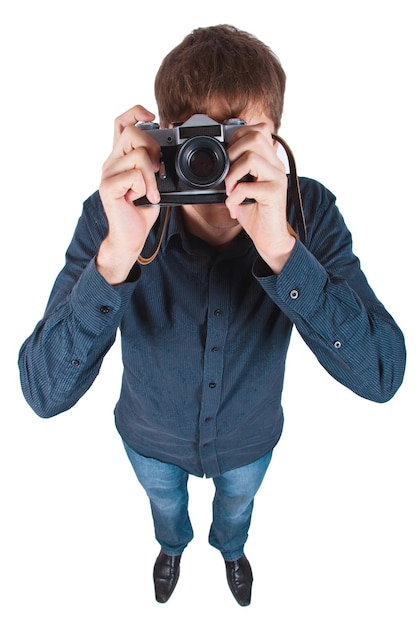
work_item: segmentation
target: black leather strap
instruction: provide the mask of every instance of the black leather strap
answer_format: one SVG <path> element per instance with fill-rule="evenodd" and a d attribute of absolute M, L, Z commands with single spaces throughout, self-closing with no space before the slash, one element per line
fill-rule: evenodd
<path fill-rule="evenodd" d="M 140 254 L 138 257 L 138 262 L 142 265 L 147 265 L 153 261 L 157 255 L 160 249 L 168 220 L 171 208 L 170 206 L 161 205 L 159 218 L 159 224 L 158 229 L 156 235 L 156 244 L 154 249 L 152 253 L 149 257 L 144 257 Z"/>
<path fill-rule="evenodd" d="M 305 219 L 301 195 L 295 161 L 292 151 L 286 142 L 279 136 L 273 133 L 272 136 L 277 142 L 281 144 L 285 151 L 288 159 L 290 172 L 290 188 L 292 204 L 293 204 L 296 218 L 298 235 L 302 243 L 305 243 L 307 238 L 307 232 Z"/>

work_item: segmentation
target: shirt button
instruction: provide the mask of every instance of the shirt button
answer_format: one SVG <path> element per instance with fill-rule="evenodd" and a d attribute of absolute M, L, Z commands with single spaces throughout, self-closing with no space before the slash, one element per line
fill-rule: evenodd
<path fill-rule="evenodd" d="M 333 344 L 334 348 L 338 349 L 341 348 L 341 344 L 342 345 L 340 341 L 336 340 Z"/>
<path fill-rule="evenodd" d="M 108 306 L 101 306 L 100 308 L 100 312 L 104 314 L 106 314 L 110 312 L 110 307 Z"/>
<path fill-rule="evenodd" d="M 72 365 L 76 367 L 78 367 L 80 364 L 80 360 L 76 359 L 73 359 L 71 362 Z"/>
<path fill-rule="evenodd" d="M 204 420 L 205 423 L 209 423 L 211 421 L 211 417 L 206 417 Z"/>
<path fill-rule="evenodd" d="M 297 289 L 294 289 L 289 292 L 290 299 L 297 299 L 299 297 L 299 293 Z"/>
<path fill-rule="evenodd" d="M 214 389 L 216 387 L 216 383 L 214 382 L 210 382 L 209 384 L 209 388 Z"/>
<path fill-rule="evenodd" d="M 214 314 L 214 315 L 218 317 L 218 315 L 219 317 L 222 313 L 221 309 L 215 309 Z"/>
<path fill-rule="evenodd" d="M 213 353 L 218 351 L 218 348 L 215 346 L 211 348 L 211 352 L 213 352 Z"/>

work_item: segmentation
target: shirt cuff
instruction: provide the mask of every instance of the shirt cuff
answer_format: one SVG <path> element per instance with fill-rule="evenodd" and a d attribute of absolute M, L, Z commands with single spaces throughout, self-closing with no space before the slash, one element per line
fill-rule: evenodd
<path fill-rule="evenodd" d="M 119 324 L 120 319 L 129 301 L 136 286 L 136 281 L 126 282 L 115 287 L 110 285 L 96 269 L 95 259 L 92 259 L 81 275 L 71 293 L 70 302 L 74 315 L 85 328 L 96 334 L 100 334 L 106 327 Z"/>
<path fill-rule="evenodd" d="M 319 305 L 319 299 L 324 289 L 328 276 L 326 271 L 323 267 L 301 242 L 297 240 L 292 252 L 279 275 L 275 275 L 263 260 L 259 258 L 255 261 L 253 272 L 255 277 L 268 294 L 281 308 L 290 310 L 304 317 Z"/>

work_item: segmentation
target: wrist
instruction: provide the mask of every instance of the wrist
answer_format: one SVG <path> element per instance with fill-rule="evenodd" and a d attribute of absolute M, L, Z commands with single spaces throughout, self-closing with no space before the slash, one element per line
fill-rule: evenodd
<path fill-rule="evenodd" d="M 281 272 L 287 261 L 291 255 L 296 243 L 296 238 L 291 235 L 290 234 L 286 241 L 280 247 L 280 252 L 272 254 L 264 253 L 260 253 L 261 256 L 265 263 L 269 266 L 273 273 L 277 275 Z"/>
<path fill-rule="evenodd" d="M 106 238 L 102 243 L 98 251 L 95 262 L 97 270 L 110 285 L 116 286 L 125 282 L 138 256 L 137 252 L 128 255 L 126 249 L 122 250 L 111 245 Z"/>

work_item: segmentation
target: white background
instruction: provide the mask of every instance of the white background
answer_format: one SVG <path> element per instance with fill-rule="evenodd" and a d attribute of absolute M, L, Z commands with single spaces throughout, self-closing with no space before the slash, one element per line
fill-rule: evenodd
<path fill-rule="evenodd" d="M 2 415 L 0 425 L 1 498 L 0 571 L 0 622 L 5 625 L 77 626 L 152 624 L 225 624 L 238 619 L 244 625 L 260 620 L 284 626 L 418 626 L 418 492 L 417 327 L 418 171 L 417 23 L 413 1 L 277 1 L 245 4 L 234 1 L 144 3 L 137 1 L 56 3 L 48 0 L 17 1 L 2 9 L 0 33 L 2 67 L 1 118 Z M 138 102 L 154 110 L 153 78 L 163 56 L 194 27 L 231 22 L 265 40 L 280 57 L 288 76 L 285 110 L 281 134 L 292 147 L 300 174 L 319 179 L 337 195 L 339 206 L 354 237 L 354 247 L 373 288 L 405 332 L 409 361 L 403 388 L 384 406 L 363 400 L 330 379 L 295 334 L 291 344 L 284 392 L 285 430 L 256 503 L 247 551 L 255 576 L 252 605 L 240 609 L 229 592 L 220 555 L 206 543 L 211 516 L 212 480 L 191 478 L 191 514 L 196 537 L 183 556 L 179 585 L 167 606 L 155 603 L 151 571 L 157 554 L 148 503 L 128 463 L 113 424 L 113 408 L 118 395 L 121 374 L 118 345 L 111 351 L 94 386 L 73 410 L 47 421 L 37 418 L 21 397 L 17 366 L 17 351 L 43 312 L 54 279 L 61 266 L 84 199 L 97 188 L 102 164 L 111 148 L 114 117 Z"/>

